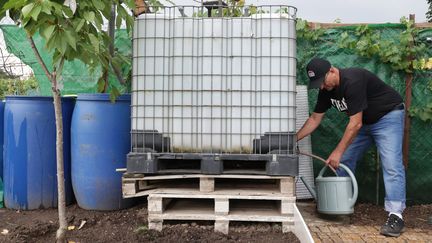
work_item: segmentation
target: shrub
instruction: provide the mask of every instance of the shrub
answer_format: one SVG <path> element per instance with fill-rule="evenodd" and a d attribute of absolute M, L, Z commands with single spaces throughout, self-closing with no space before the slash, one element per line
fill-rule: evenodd
<path fill-rule="evenodd" d="M 36 79 L 33 75 L 27 79 L 23 80 L 10 78 L 6 77 L 0 77 L 0 97 L 2 100 L 5 96 L 10 95 L 27 95 L 34 94 L 38 93 L 38 84 Z"/>

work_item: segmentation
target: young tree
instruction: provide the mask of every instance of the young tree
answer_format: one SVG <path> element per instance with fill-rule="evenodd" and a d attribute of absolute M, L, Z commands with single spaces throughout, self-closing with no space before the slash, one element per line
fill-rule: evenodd
<path fill-rule="evenodd" d="M 87 64 L 90 69 L 102 68 L 102 74 L 112 70 L 122 83 L 122 78 L 118 71 L 122 61 L 130 61 L 118 53 L 110 54 L 109 45 L 114 42 L 103 29 L 104 21 L 110 19 L 113 5 L 117 14 L 115 21 L 116 27 L 120 28 L 122 22 L 126 22 L 126 27 L 130 34 L 133 23 L 133 18 L 127 9 L 134 10 L 134 0 L 21 0 L 8 0 L 0 2 L 0 18 L 8 11 L 11 18 L 25 30 L 30 44 L 38 61 L 52 85 L 52 94 L 54 98 L 54 104 L 57 134 L 56 139 L 58 194 L 59 227 L 57 231 L 57 241 L 64 242 L 67 227 L 64 186 L 63 151 L 63 140 L 62 113 L 59 83 L 64 62 L 78 59 Z M 44 39 L 46 44 L 44 48 L 51 54 L 52 66 L 46 65 L 33 41 L 33 37 L 38 32 Z M 111 90 L 113 97 L 118 95 L 118 90 L 113 86 Z M 105 88 L 106 84 L 98 87 Z"/>

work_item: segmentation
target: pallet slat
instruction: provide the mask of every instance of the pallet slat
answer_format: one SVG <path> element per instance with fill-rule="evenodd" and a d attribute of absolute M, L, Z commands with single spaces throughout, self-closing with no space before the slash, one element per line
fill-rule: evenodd
<path fill-rule="evenodd" d="M 178 175 L 174 176 L 148 176 L 136 177 L 122 176 L 123 197 L 126 198 L 145 196 L 151 193 L 175 193 L 178 188 L 193 194 L 205 192 L 213 192 L 216 194 L 237 194 L 245 196 L 250 195 L 266 195 L 271 194 L 285 196 L 295 196 L 295 186 L 294 177 L 284 176 L 279 176 L 275 177 L 271 176 L 236 175 L 216 175 L 212 176 L 204 175 Z"/>
<path fill-rule="evenodd" d="M 271 222 L 281 223 L 283 232 L 293 231 L 295 234 L 309 232 L 305 225 L 294 225 L 302 220 L 300 215 L 295 210 L 295 184 L 294 177 L 286 176 L 242 175 L 206 175 L 202 174 L 182 175 L 167 175 L 147 176 L 140 174 L 129 174 L 125 173 L 122 178 L 123 197 L 129 197 L 148 196 L 148 229 L 162 231 L 164 220 L 199 220 L 214 221 L 214 230 L 228 235 L 230 222 L 238 221 Z"/>
<path fill-rule="evenodd" d="M 206 193 L 188 194 L 188 192 L 176 193 L 178 194 L 164 193 L 153 193 L 148 196 L 148 213 L 149 229 L 162 230 L 164 220 L 202 220 L 215 221 L 215 230 L 226 234 L 229 230 L 229 222 L 236 221 L 271 222 L 277 222 L 282 223 L 283 232 L 292 231 L 294 226 L 294 215 L 295 197 L 290 197 L 286 196 L 280 197 L 271 195 L 263 196 L 250 196 L 246 198 L 235 195 L 218 195 L 210 193 Z"/>

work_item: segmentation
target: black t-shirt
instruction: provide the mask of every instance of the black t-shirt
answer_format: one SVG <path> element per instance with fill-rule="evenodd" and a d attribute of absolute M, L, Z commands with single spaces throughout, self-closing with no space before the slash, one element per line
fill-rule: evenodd
<path fill-rule="evenodd" d="M 374 74 L 365 69 L 359 68 L 348 68 L 346 69 L 339 69 L 340 73 L 340 85 L 331 91 L 323 90 L 319 91 L 317 103 L 314 112 L 319 113 L 323 113 L 332 106 L 342 112 L 345 112 L 349 117 L 359 112 L 363 111 L 363 124 L 373 124 L 399 104 L 404 101 L 398 92 L 384 82 Z"/>

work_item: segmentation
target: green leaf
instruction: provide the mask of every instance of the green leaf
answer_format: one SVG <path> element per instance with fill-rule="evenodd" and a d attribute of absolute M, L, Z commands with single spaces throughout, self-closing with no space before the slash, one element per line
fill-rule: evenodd
<path fill-rule="evenodd" d="M 90 12 L 86 11 L 88 12 L 84 12 L 83 16 L 85 20 L 87 20 L 89 22 L 93 23 L 95 19 L 95 14 L 94 12 Z"/>
<path fill-rule="evenodd" d="M 65 54 L 65 53 L 67 49 L 67 42 L 64 32 L 61 34 L 59 34 L 57 39 L 55 43 L 56 48 L 60 53 Z"/>
<path fill-rule="evenodd" d="M 100 31 L 102 31 L 102 27 L 104 23 L 103 17 L 98 13 L 95 16 L 95 20 L 96 28 Z"/>
<path fill-rule="evenodd" d="M 421 118 L 420 119 L 424 121 L 432 120 L 432 113 L 429 109 L 429 111 L 425 110 L 420 111 L 417 115 Z"/>
<path fill-rule="evenodd" d="M 0 8 L 4 10 L 19 9 L 26 5 L 27 1 L 28 0 L 9 0 L 8 2 L 4 1 L 3 0 L 1 4 L 0 2 Z M 1 6 L 3 4 L 5 5 Z"/>
<path fill-rule="evenodd" d="M 92 0 L 92 2 L 94 5 L 98 10 L 102 10 L 106 7 L 105 6 L 104 2 L 103 2 L 99 0 Z"/>
<path fill-rule="evenodd" d="M 131 34 L 134 23 L 134 20 L 132 16 L 128 15 L 125 19 L 126 19 L 126 25 L 128 34 Z"/>
<path fill-rule="evenodd" d="M 58 16 L 62 16 L 63 14 L 63 7 L 65 7 L 61 4 L 54 2 L 50 2 L 52 8 L 54 8 L 54 12 L 53 14 Z"/>
<path fill-rule="evenodd" d="M 47 41 L 45 45 L 46 49 L 49 51 L 53 50 L 55 47 L 55 43 L 57 36 L 57 32 L 55 31 L 53 31 L 52 36 L 48 39 L 47 40 Z"/>
<path fill-rule="evenodd" d="M 36 22 L 38 19 L 38 17 L 42 9 L 43 8 L 39 5 L 37 6 L 35 6 L 31 12 L 31 16 Z"/>
<path fill-rule="evenodd" d="M 64 7 L 63 10 L 63 12 L 65 15 L 66 16 L 69 18 L 73 18 L 74 16 L 74 14 L 72 10 L 70 10 L 72 9 L 68 7 Z"/>
<path fill-rule="evenodd" d="M 59 29 L 56 29 L 53 33 L 51 38 L 47 41 L 46 46 L 47 50 L 50 51 L 57 51 L 61 53 L 61 54 L 65 54 L 67 47 L 67 43 L 63 31 Z"/>
<path fill-rule="evenodd" d="M 61 52 L 56 51 L 53 53 L 53 57 L 52 59 L 53 63 L 58 63 L 60 61 L 63 56 L 63 54 L 59 53 Z"/>
<path fill-rule="evenodd" d="M 54 31 L 56 27 L 55 25 L 51 25 L 47 27 L 42 29 L 41 31 L 41 35 L 47 40 L 51 38 L 51 36 Z"/>
<path fill-rule="evenodd" d="M 110 99 L 112 103 L 114 103 L 117 97 L 120 96 L 120 92 L 118 90 L 114 85 L 111 89 L 110 94 Z"/>
<path fill-rule="evenodd" d="M 30 3 L 23 7 L 21 12 L 22 12 L 24 18 L 28 18 L 35 4 L 34 3 Z"/>
<path fill-rule="evenodd" d="M 117 8 L 116 26 L 117 30 L 118 29 L 122 26 L 121 25 L 123 18 L 124 18 L 128 15 L 125 10 L 121 5 L 118 5 Z"/>
<path fill-rule="evenodd" d="M 115 23 L 116 29 L 120 29 L 122 21 L 122 17 L 119 13 L 116 17 Z"/>
<path fill-rule="evenodd" d="M 133 0 L 125 0 L 122 2 L 126 4 L 126 7 L 127 5 L 130 9 L 134 9 L 135 7 L 135 1 Z"/>
<path fill-rule="evenodd" d="M 79 20 L 79 21 L 75 29 L 76 32 L 79 32 L 85 23 L 85 21 L 86 20 L 83 19 Z"/>
<path fill-rule="evenodd" d="M 99 92 L 103 92 L 103 91 L 105 87 L 105 81 L 102 75 L 98 80 L 97 85 L 97 91 Z"/>
<path fill-rule="evenodd" d="M 60 58 L 60 59 L 52 64 L 55 65 L 57 74 L 57 78 L 61 77 L 61 72 L 63 71 L 64 65 L 64 58 Z"/>
<path fill-rule="evenodd" d="M 88 37 L 89 37 L 91 43 L 96 53 L 99 53 L 99 46 L 100 44 L 99 40 L 95 35 L 90 33 Z"/>
<path fill-rule="evenodd" d="M 76 46 L 77 38 L 75 33 L 70 30 L 66 30 L 65 32 L 65 36 L 68 43 L 74 50 L 76 50 Z"/>
<path fill-rule="evenodd" d="M 37 22 L 33 21 L 26 21 L 28 22 L 23 22 L 23 24 L 22 24 L 24 27 L 27 33 L 29 33 L 30 36 L 32 36 L 36 33 L 37 29 L 36 30 Z"/>
<path fill-rule="evenodd" d="M 41 11 L 49 15 L 51 14 L 51 8 L 52 6 L 50 1 L 42 1 L 41 4 L 42 9 Z"/>

